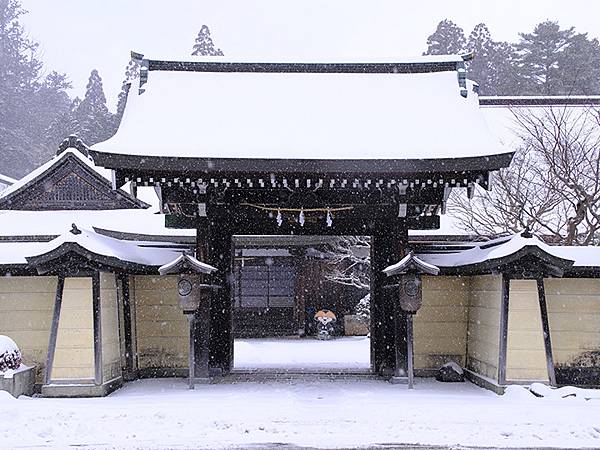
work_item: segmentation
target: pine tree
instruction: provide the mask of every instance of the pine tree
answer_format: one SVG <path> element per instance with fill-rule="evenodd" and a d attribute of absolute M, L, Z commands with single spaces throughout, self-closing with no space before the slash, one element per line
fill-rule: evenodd
<path fill-rule="evenodd" d="M 440 21 L 435 32 L 427 38 L 427 43 L 428 47 L 425 53 L 427 55 L 460 54 L 464 52 L 466 44 L 464 30 L 448 19 Z"/>
<path fill-rule="evenodd" d="M 519 84 L 516 78 L 516 74 L 514 66 L 514 58 L 515 54 L 513 46 L 505 42 L 497 42 L 492 39 L 490 31 L 484 23 L 479 23 L 470 34 L 467 43 L 467 51 L 474 53 L 474 59 L 468 63 L 468 78 L 477 82 L 480 86 L 480 92 L 485 95 L 506 95 L 515 94 Z"/>
<path fill-rule="evenodd" d="M 202 26 L 195 40 L 192 50 L 192 55 L 197 56 L 223 56 L 221 49 L 215 48 L 213 41 L 210 34 L 210 31 L 207 25 L 202 25 Z"/>
<path fill-rule="evenodd" d="M 557 92 L 567 95 L 573 94 L 582 95 L 595 95 L 600 94 L 600 45 L 597 39 L 588 40 L 587 34 L 576 34 L 570 41 L 569 45 L 560 56 L 558 63 L 558 67 Z"/>
<path fill-rule="evenodd" d="M 561 61 L 565 52 L 575 36 L 574 27 L 562 31 L 557 22 L 547 21 L 537 25 L 532 33 L 520 33 L 520 41 L 517 46 L 520 53 L 519 62 L 522 76 L 524 80 L 524 87 L 527 94 L 555 95 L 563 91 L 562 86 L 564 82 L 561 78 Z"/>
<path fill-rule="evenodd" d="M 48 148 L 52 149 L 56 152 L 59 146 L 66 137 L 72 134 L 78 136 L 82 136 L 82 130 L 77 117 L 77 111 L 82 100 L 76 97 L 71 103 L 67 111 L 64 112 L 55 118 L 50 124 L 45 131 L 45 141 Z"/>

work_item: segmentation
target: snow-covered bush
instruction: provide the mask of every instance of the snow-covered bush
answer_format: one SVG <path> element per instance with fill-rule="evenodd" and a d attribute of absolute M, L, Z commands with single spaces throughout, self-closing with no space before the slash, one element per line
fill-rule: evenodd
<path fill-rule="evenodd" d="M 359 317 L 360 321 L 367 325 L 370 323 L 370 294 L 365 295 L 357 304 L 355 308 L 355 314 Z"/>
<path fill-rule="evenodd" d="M 19 368 L 21 364 L 22 360 L 22 356 L 20 351 L 18 347 L 14 341 L 10 338 L 8 336 L 0 335 L 0 374 L 1 374 L 9 370 L 15 370 Z"/>

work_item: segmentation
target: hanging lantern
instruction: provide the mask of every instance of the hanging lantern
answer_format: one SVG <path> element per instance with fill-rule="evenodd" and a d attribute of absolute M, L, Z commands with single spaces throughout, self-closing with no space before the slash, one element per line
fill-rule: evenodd
<path fill-rule="evenodd" d="M 276 217 L 276 221 L 278 226 L 281 227 L 283 220 L 282 215 L 280 210 L 278 208 L 278 212 Z"/>
<path fill-rule="evenodd" d="M 300 226 L 304 226 L 305 222 L 305 217 L 303 209 L 300 212 L 299 216 L 298 221 L 300 225 Z"/>

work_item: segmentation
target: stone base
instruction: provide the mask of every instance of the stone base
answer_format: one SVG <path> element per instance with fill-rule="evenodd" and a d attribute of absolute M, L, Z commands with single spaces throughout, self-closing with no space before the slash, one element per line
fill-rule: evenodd
<path fill-rule="evenodd" d="M 0 389 L 8 392 L 15 397 L 22 395 L 31 396 L 34 394 L 35 386 L 35 366 L 31 367 L 24 367 L 16 370 L 11 377 L 0 376 Z"/>
<path fill-rule="evenodd" d="M 408 377 L 399 377 L 393 376 L 387 381 L 391 384 L 408 384 Z"/>
<path fill-rule="evenodd" d="M 70 383 L 66 380 L 61 381 L 48 384 L 42 386 L 42 397 L 66 397 L 70 398 L 77 397 L 103 397 L 123 386 L 123 381 L 122 377 L 119 377 L 99 385 L 88 383 L 78 383 L 76 382 Z"/>
<path fill-rule="evenodd" d="M 505 390 L 505 386 L 500 385 L 494 380 L 479 374 L 468 369 L 463 369 L 466 379 L 467 379 L 478 386 L 491 391 L 499 395 L 503 395 Z"/>

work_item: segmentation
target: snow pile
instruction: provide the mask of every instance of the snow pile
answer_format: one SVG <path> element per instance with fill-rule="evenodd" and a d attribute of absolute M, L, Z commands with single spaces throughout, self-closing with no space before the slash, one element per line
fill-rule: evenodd
<path fill-rule="evenodd" d="M 511 385 L 506 387 L 503 397 L 512 400 L 518 400 L 535 401 L 539 399 L 558 400 L 573 398 L 584 400 L 600 400 L 600 390 L 594 389 L 586 389 L 570 386 L 566 386 L 559 388 L 554 388 L 541 383 L 532 383 L 529 387 L 518 385 Z"/>
<path fill-rule="evenodd" d="M 534 383 L 530 386 L 530 390 L 535 396 L 540 397 L 556 399 L 573 397 L 578 398 L 582 398 L 586 400 L 600 400 L 600 390 L 588 389 L 584 389 L 571 386 L 566 386 L 559 388 L 553 388 L 541 383 Z"/>
<path fill-rule="evenodd" d="M 2 406 L 10 402 L 12 402 L 18 400 L 9 393 L 9 392 L 2 390 L 0 390 L 0 410 L 2 409 L 1 406 Z"/>
<path fill-rule="evenodd" d="M 10 338 L 8 336 L 0 335 L 0 375 L 12 375 L 13 371 L 20 367 L 22 360 L 21 352 L 15 342 Z"/>

